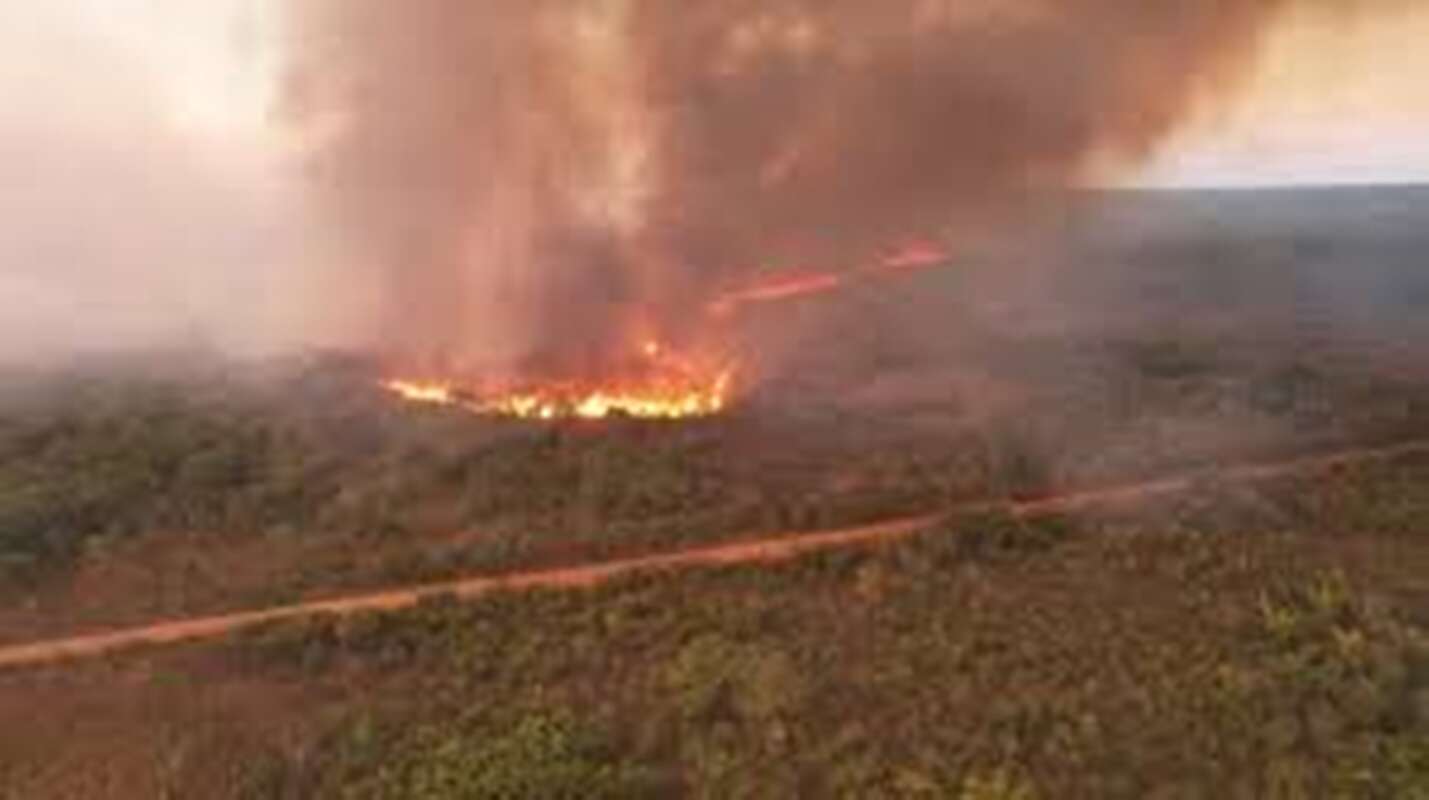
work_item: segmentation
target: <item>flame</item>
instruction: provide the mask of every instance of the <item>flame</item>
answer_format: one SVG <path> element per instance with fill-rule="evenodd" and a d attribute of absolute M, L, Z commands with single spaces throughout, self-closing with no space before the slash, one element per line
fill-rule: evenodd
<path fill-rule="evenodd" d="M 736 373 L 734 364 L 711 368 L 675 353 L 659 342 L 651 339 L 640 346 L 640 363 L 626 376 L 602 380 L 553 380 L 470 388 L 448 381 L 389 380 L 383 383 L 384 388 L 406 401 L 423 404 L 458 407 L 480 414 L 541 421 L 565 419 L 602 420 L 622 417 L 649 420 L 675 420 L 715 416 L 729 407 Z"/>
<path fill-rule="evenodd" d="M 646 338 L 631 348 L 632 366 L 599 379 L 546 380 L 472 384 L 450 380 L 392 379 L 381 384 L 392 394 L 413 403 L 458 407 L 481 414 L 529 420 L 585 419 L 600 420 L 621 417 L 651 420 L 674 420 L 714 416 L 729 408 L 737 372 L 737 364 L 716 364 L 686 357 L 656 338 Z M 933 268 L 948 263 L 949 252 L 935 244 L 916 242 L 893 251 L 871 264 L 839 273 L 812 270 L 786 271 L 777 279 L 728 292 L 710 303 L 706 311 L 716 317 L 727 317 L 746 306 L 776 302 L 839 291 L 850 286 L 908 272 Z"/>
<path fill-rule="evenodd" d="M 816 273 L 795 277 L 787 277 L 726 294 L 708 305 L 709 311 L 716 316 L 728 316 L 744 305 L 768 303 L 800 297 L 837 291 L 845 285 L 847 279 L 837 275 Z"/>
<path fill-rule="evenodd" d="M 441 405 L 455 405 L 458 401 L 455 388 L 447 384 L 441 383 L 427 383 L 399 380 L 391 380 L 382 384 L 386 389 L 408 401 L 422 403 Z"/>
<path fill-rule="evenodd" d="M 914 242 L 893 253 L 873 267 L 871 271 L 884 273 L 903 270 L 927 269 L 943 265 L 949 260 L 950 255 L 947 250 L 935 244 L 927 242 Z"/>
<path fill-rule="evenodd" d="M 718 298 L 707 306 L 708 312 L 717 317 L 727 317 L 747 305 L 764 304 L 838 291 L 856 283 L 884 278 L 894 274 L 929 269 L 947 264 L 950 254 L 938 245 L 925 242 L 915 242 L 899 249 L 871 264 L 858 269 L 840 273 L 799 270 L 793 276 L 786 275 L 754 286 L 732 291 Z"/>
<path fill-rule="evenodd" d="M 600 420 L 618 417 L 653 420 L 674 420 L 713 416 L 726 409 L 732 373 L 722 373 L 709 386 L 648 384 L 599 388 L 553 385 L 496 396 L 476 406 L 477 411 L 524 419 L 549 420 L 565 418 Z"/>

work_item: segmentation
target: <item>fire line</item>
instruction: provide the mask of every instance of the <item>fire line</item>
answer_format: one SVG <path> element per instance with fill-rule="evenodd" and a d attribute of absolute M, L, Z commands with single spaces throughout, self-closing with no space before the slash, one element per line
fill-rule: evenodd
<path fill-rule="evenodd" d="M 948 264 L 949 254 L 945 249 L 931 243 L 917 242 L 902 248 L 868 266 L 842 273 L 801 270 L 749 287 L 732 291 L 716 299 L 707 306 L 709 313 L 717 317 L 729 317 L 746 306 L 766 304 L 836 292 L 856 284 L 885 279 L 894 275 L 930 269 Z"/>
<path fill-rule="evenodd" d="M 535 421 L 572 419 L 599 420 L 618 418 L 671 421 L 716 416 L 729 408 L 738 370 L 737 362 L 714 362 L 687 357 L 657 339 L 647 339 L 630 354 L 633 367 L 615 369 L 609 377 L 570 379 L 557 378 L 530 379 L 502 385 L 468 385 L 452 379 L 393 378 L 382 383 L 386 390 L 411 403 L 461 408 L 479 414 Z M 707 305 L 706 312 L 715 319 L 727 319 L 746 307 L 838 292 L 858 284 L 942 266 L 950 258 L 944 247 L 917 241 L 896 250 L 866 267 L 845 272 L 801 271 L 727 293 Z"/>
<path fill-rule="evenodd" d="M 710 364 L 681 356 L 653 339 L 640 346 L 638 362 L 625 373 L 618 372 L 607 378 L 529 380 L 514 384 L 465 387 L 453 381 L 396 379 L 383 382 L 384 389 L 411 403 L 463 408 L 474 413 L 536 421 L 571 419 L 596 420 L 623 418 L 650 420 L 676 420 L 709 417 L 723 412 L 729 404 L 737 371 L 737 363 Z"/>

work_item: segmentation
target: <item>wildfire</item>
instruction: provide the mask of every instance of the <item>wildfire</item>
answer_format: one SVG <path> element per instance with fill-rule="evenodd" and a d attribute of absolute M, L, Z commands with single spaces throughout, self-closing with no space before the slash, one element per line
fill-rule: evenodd
<path fill-rule="evenodd" d="M 723 411 L 727 406 L 731 373 L 724 373 L 715 378 L 711 385 L 703 386 L 681 383 L 670 384 L 654 383 L 598 388 L 575 385 L 552 385 L 501 395 L 474 406 L 477 411 L 525 419 L 548 420 L 567 418 L 595 420 L 623 417 L 652 420 L 674 420 L 712 416 Z"/>
<path fill-rule="evenodd" d="M 729 292 L 708 305 L 708 312 L 717 317 L 730 316 L 744 306 L 769 303 L 835 292 L 857 283 L 885 278 L 898 273 L 928 269 L 945 264 L 950 256 L 943 248 L 928 243 L 914 243 L 892 253 L 870 265 L 846 272 L 824 272 L 809 270 L 794 271 L 792 275 L 786 270 L 783 276 L 758 285 Z"/>
<path fill-rule="evenodd" d="M 437 383 L 424 383 L 396 380 L 391 380 L 383 384 L 386 389 L 408 401 L 441 405 L 452 405 L 457 403 L 456 390 L 448 385 Z"/>
<path fill-rule="evenodd" d="M 383 383 L 384 389 L 409 402 L 462 408 L 479 414 L 533 420 L 632 418 L 650 420 L 676 420 L 714 416 L 726 410 L 731 402 L 738 364 L 689 358 L 652 338 L 632 348 L 625 368 L 614 368 L 607 377 L 490 382 L 396 379 Z M 728 317 L 744 307 L 839 291 L 850 286 L 947 264 L 948 252 L 934 244 L 915 243 L 891 252 L 870 265 L 842 272 L 784 271 L 779 278 L 726 293 L 708 305 L 707 312 L 714 317 Z"/>
<path fill-rule="evenodd" d="M 831 274 L 811 274 L 797 277 L 786 277 L 750 288 L 728 293 L 709 305 L 709 312 L 717 316 L 728 316 L 744 305 L 767 303 L 788 299 L 836 291 L 843 287 L 846 278 Z"/>
<path fill-rule="evenodd" d="M 383 384 L 388 391 L 409 402 L 464 408 L 475 413 L 529 420 L 550 420 L 571 419 L 600 420 L 618 418 L 653 420 L 673 420 L 709 417 L 725 411 L 730 401 L 736 372 L 733 364 L 711 369 L 679 356 L 653 340 L 640 347 L 640 363 L 626 376 L 602 380 L 556 380 L 471 388 L 448 381 L 391 380 Z"/>

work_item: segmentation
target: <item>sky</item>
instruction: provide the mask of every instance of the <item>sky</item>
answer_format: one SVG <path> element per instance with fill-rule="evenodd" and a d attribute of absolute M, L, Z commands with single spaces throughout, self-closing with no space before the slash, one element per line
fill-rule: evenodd
<path fill-rule="evenodd" d="M 99 347 L 122 349 L 158 342 L 184 341 L 236 349 L 276 347 L 278 337 L 308 338 L 285 322 L 296 318 L 314 255 L 307 247 L 296 176 L 268 114 L 276 75 L 274 53 L 262 46 L 260 7 L 245 0 L 66 0 L 61 3 L 7 3 L 0 6 L 0 299 L 0 359 Z"/>
<path fill-rule="evenodd" d="M 1134 183 L 1194 186 L 1429 182 L 1429 47 L 1429 8 L 1407 4 L 1402 11 L 1351 18 L 1299 13 L 1276 30 L 1251 83 L 1221 106 L 1206 109 L 1183 132 L 1165 145 L 1157 159 L 1130 179 Z"/>

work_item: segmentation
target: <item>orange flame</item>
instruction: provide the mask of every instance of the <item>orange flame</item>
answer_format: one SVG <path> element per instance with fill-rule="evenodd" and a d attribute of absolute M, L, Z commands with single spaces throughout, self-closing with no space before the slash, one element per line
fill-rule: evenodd
<path fill-rule="evenodd" d="M 729 293 L 710 304 L 709 311 L 718 316 L 726 316 L 744 305 L 768 303 L 800 297 L 836 291 L 844 286 L 847 279 L 833 274 L 814 274 L 798 277 L 789 277 Z"/>
<path fill-rule="evenodd" d="M 647 339 L 634 348 L 634 368 L 604 379 L 534 381 L 473 386 L 450 380 L 393 379 L 382 384 L 388 391 L 409 402 L 463 408 L 476 413 L 530 420 L 582 419 L 598 420 L 622 417 L 652 420 L 677 420 L 717 415 L 729 408 L 738 365 L 716 365 L 682 357 L 657 339 Z M 948 252 L 937 245 L 919 242 L 907 245 L 863 268 L 842 272 L 805 271 L 727 293 L 708 305 L 707 312 L 723 318 L 747 306 L 835 292 L 854 284 L 882 279 L 897 273 L 933 268 L 948 263 Z"/>
<path fill-rule="evenodd" d="M 634 418 L 648 420 L 675 420 L 714 416 L 728 409 L 737 369 L 732 364 L 711 370 L 671 353 L 663 344 L 651 340 L 640 347 L 642 362 L 632 375 L 600 381 L 587 380 L 549 381 L 487 389 L 467 389 L 449 381 L 389 380 L 382 385 L 389 391 L 408 402 L 464 408 L 475 413 L 529 420 Z"/>
<path fill-rule="evenodd" d="M 499 395 L 475 406 L 478 411 L 524 419 L 551 420 L 565 418 L 600 420 L 621 417 L 652 420 L 674 420 L 713 416 L 726 409 L 732 373 L 722 373 L 708 386 L 656 383 L 600 388 L 554 385 Z"/>
<path fill-rule="evenodd" d="M 457 404 L 456 391 L 452 386 L 441 383 L 427 383 L 399 380 L 391 380 L 383 383 L 384 388 L 408 401 L 440 405 L 452 405 Z"/>
<path fill-rule="evenodd" d="M 933 268 L 948 263 L 949 253 L 935 244 L 918 242 L 902 248 L 868 266 L 843 273 L 803 271 L 794 276 L 781 277 L 762 284 L 729 292 L 708 305 L 708 312 L 719 317 L 729 316 L 746 305 L 763 304 L 834 292 L 853 284 L 886 277 L 891 274 Z"/>

